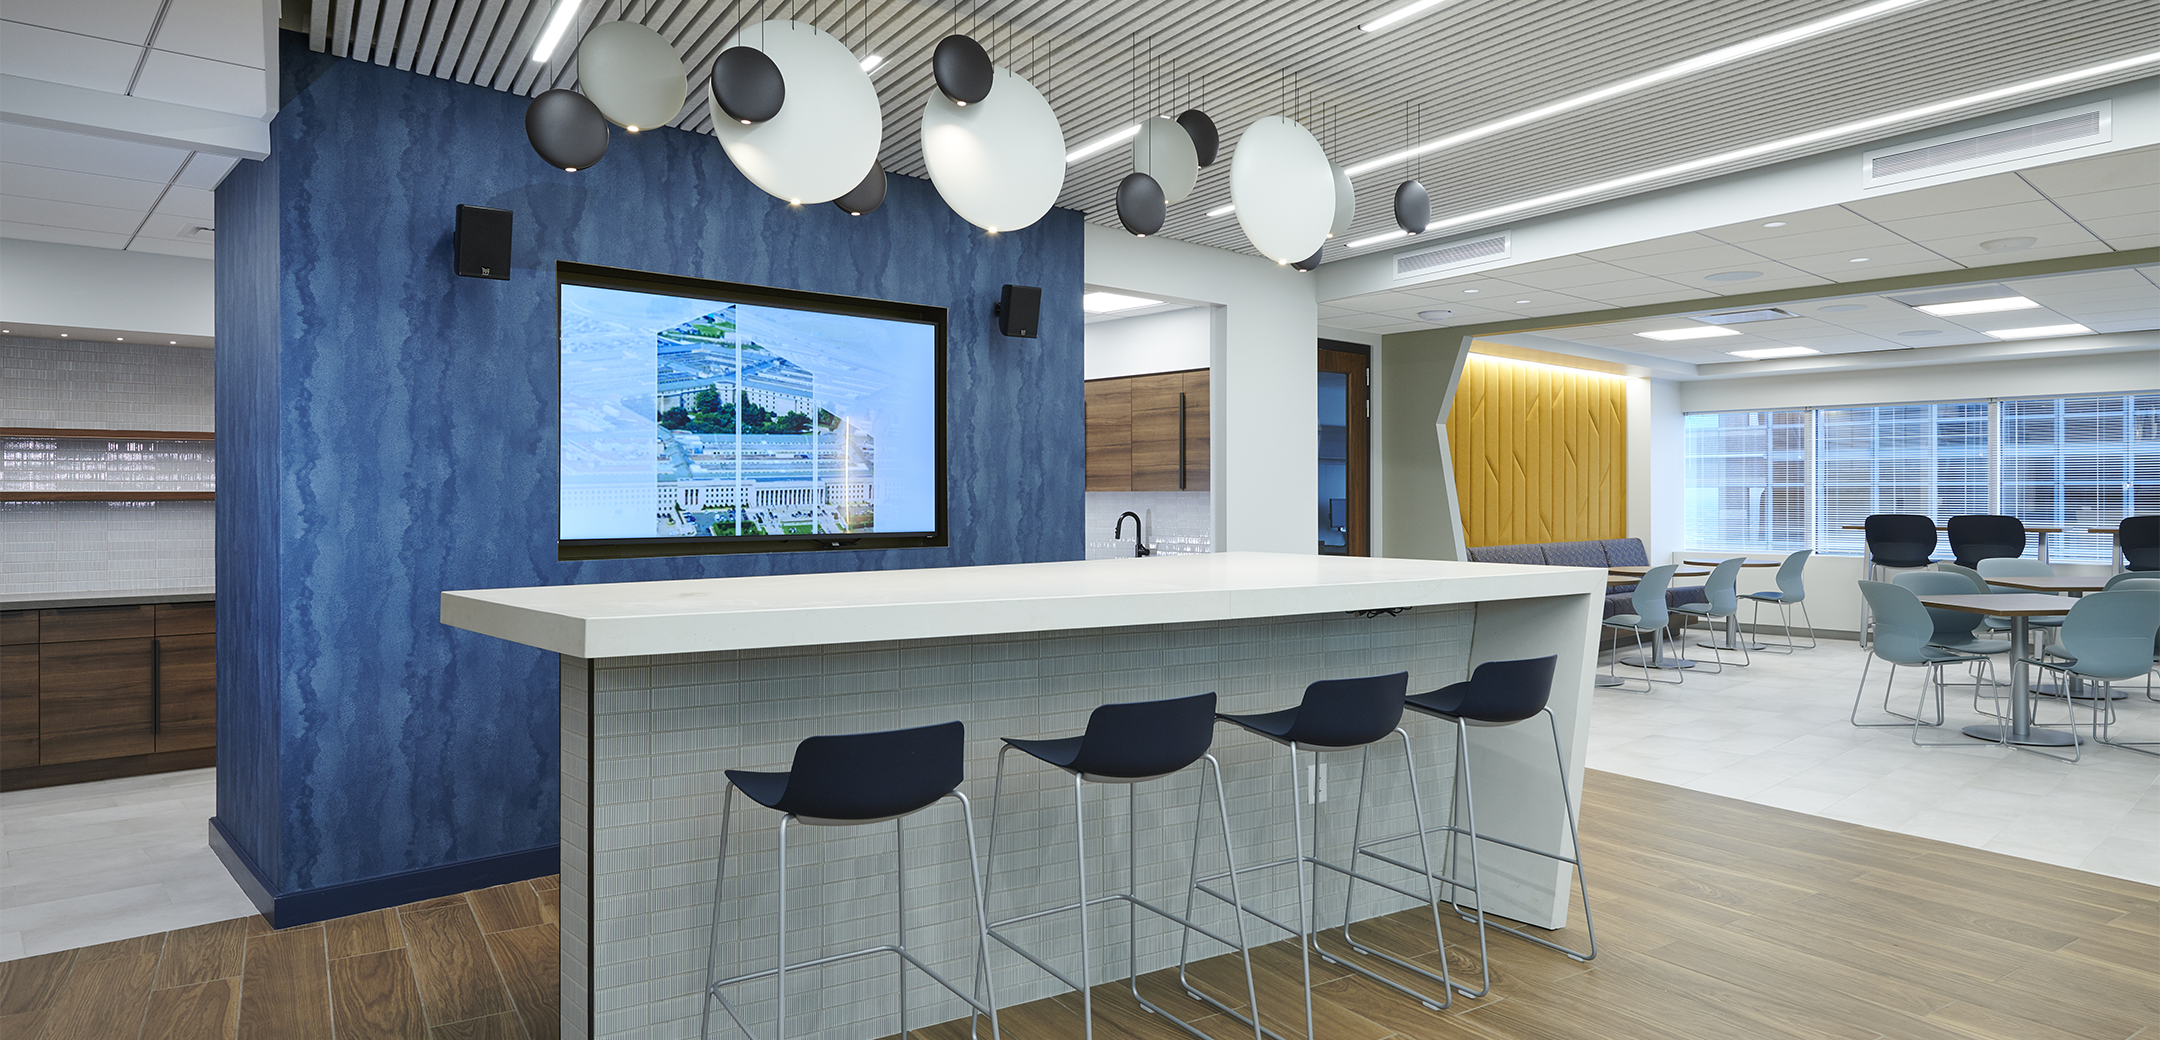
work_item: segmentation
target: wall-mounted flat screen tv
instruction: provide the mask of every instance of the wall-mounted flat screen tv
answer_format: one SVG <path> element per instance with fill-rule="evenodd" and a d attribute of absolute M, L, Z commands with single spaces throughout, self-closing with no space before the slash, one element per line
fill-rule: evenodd
<path fill-rule="evenodd" d="M 565 560 L 831 549 L 943 546 L 947 541 L 944 447 L 946 312 L 943 308 L 559 263 L 560 455 L 559 557 Z"/>

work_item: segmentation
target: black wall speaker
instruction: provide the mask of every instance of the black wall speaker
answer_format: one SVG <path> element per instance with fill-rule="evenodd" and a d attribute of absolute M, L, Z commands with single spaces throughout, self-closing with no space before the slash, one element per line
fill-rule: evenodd
<path fill-rule="evenodd" d="M 454 254 L 455 272 L 461 276 L 509 280 L 511 264 L 512 210 L 462 205 L 457 206 Z"/>
<path fill-rule="evenodd" d="M 1036 338 L 1038 334 L 1041 291 L 1040 287 L 1013 285 L 1004 285 L 1000 300 L 994 310 L 1002 334 L 1008 337 Z"/>

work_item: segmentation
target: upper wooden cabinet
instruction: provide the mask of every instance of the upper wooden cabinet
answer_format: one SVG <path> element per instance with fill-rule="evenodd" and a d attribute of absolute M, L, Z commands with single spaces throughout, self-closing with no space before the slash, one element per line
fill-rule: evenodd
<path fill-rule="evenodd" d="M 1087 381 L 1085 387 L 1087 455 L 1087 491 L 1144 491 L 1209 490 L 1210 455 L 1209 370 L 1201 369 Z"/>

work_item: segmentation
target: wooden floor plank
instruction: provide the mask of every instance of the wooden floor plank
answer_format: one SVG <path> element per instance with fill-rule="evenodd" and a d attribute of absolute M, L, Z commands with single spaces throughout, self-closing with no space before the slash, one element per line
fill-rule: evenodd
<path fill-rule="evenodd" d="M 559 996 L 560 984 L 560 934 L 556 925 L 543 924 L 526 928 L 495 932 L 486 936 L 497 969 L 502 976 L 531 1040 L 557 1040 L 560 1034 Z"/>
<path fill-rule="evenodd" d="M 483 934 L 526 928 L 545 923 L 541 913 L 538 894 L 529 884 L 519 882 L 475 891 L 468 894 L 470 904 Z"/>
<path fill-rule="evenodd" d="M 78 951 L 70 950 L 0 962 L 0 1018 L 22 1015 L 48 1008 L 59 992 L 76 959 Z"/>
<path fill-rule="evenodd" d="M 156 983 L 158 989 L 192 986 L 214 980 L 239 977 L 243 968 L 247 930 L 244 920 L 236 919 L 168 932 Z"/>
<path fill-rule="evenodd" d="M 430 1031 L 429 1040 L 528 1040 L 518 1017 L 514 1012 L 496 1015 L 437 1026 Z"/>
<path fill-rule="evenodd" d="M 454 903 L 430 902 L 424 909 L 399 911 L 406 941 L 429 1024 L 435 1026 L 515 1013 L 515 1009 L 490 956 L 487 945 L 469 905 L 461 900 Z"/>
<path fill-rule="evenodd" d="M 331 960 L 329 973 L 333 1019 L 338 1040 L 427 1040 L 428 1030 L 415 978 L 406 952 L 402 947 Z"/>
<path fill-rule="evenodd" d="M 332 1040 L 333 1032 L 327 977 L 327 961 L 323 928 L 302 928 L 251 937 L 247 943 L 240 1002 L 239 1040 Z"/>
<path fill-rule="evenodd" d="M 329 958 L 335 960 L 404 947 L 404 939 L 396 907 L 324 922 Z"/>
<path fill-rule="evenodd" d="M 222 977 L 184 986 L 158 989 L 151 994 L 140 1040 L 234 1040 L 239 1018 L 240 979 L 233 977 Z"/>
<path fill-rule="evenodd" d="M 138 1037 L 140 1033 L 158 965 L 155 953 L 125 955 L 112 955 L 86 962 L 78 960 L 49 1009 L 46 1026 L 40 1040 L 109 1040 Z"/>

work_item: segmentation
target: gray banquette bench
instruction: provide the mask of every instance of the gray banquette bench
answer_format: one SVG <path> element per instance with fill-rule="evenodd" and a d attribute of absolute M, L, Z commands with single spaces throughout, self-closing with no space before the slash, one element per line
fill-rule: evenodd
<path fill-rule="evenodd" d="M 1638 538 L 1473 547 L 1468 550 L 1470 562 L 1480 562 L 1605 568 L 1649 565 L 1645 548 Z M 1633 612 L 1630 601 L 1635 586 L 1609 586 L 1603 616 Z M 1702 586 L 1669 587 L 1667 594 L 1668 607 L 1708 601 Z"/>

